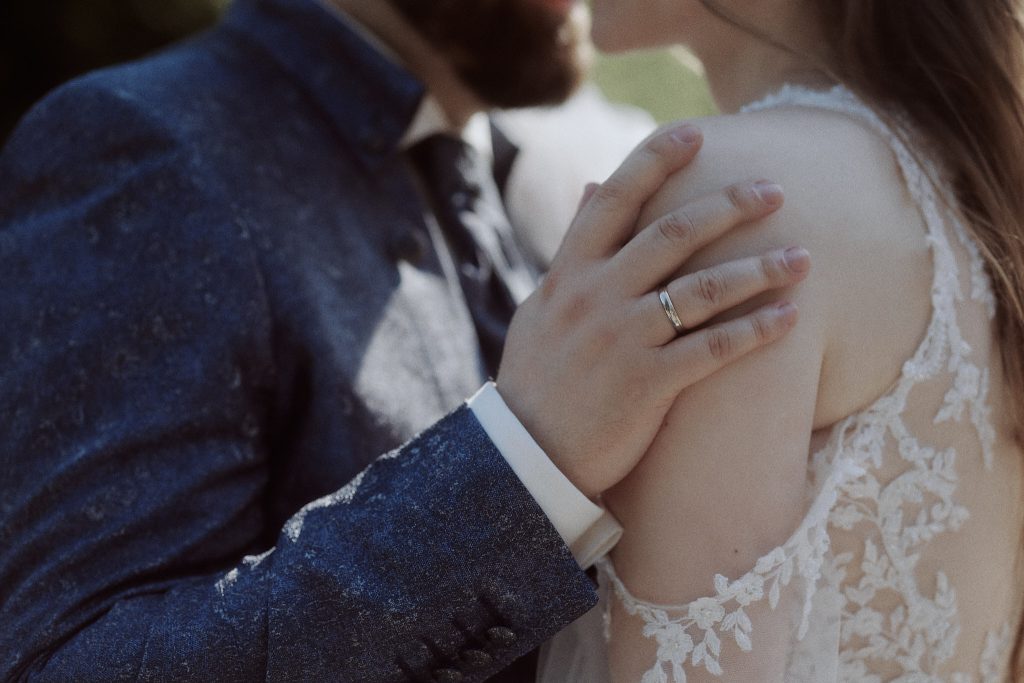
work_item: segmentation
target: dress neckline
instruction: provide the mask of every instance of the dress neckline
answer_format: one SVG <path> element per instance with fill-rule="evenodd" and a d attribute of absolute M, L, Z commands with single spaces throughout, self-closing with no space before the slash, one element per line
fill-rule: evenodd
<path fill-rule="evenodd" d="M 749 113 L 787 106 L 793 104 L 798 100 L 814 100 L 818 99 L 827 100 L 861 102 L 850 89 L 841 83 L 827 87 L 817 88 L 800 84 L 787 82 L 757 99 L 745 104 L 739 109 L 739 113 Z"/>

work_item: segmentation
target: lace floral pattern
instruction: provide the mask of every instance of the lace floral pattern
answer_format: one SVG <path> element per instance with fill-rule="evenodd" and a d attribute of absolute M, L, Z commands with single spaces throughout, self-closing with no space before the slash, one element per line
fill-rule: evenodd
<path fill-rule="evenodd" d="M 950 375 L 949 387 L 934 417 L 934 424 L 968 425 L 976 434 L 986 469 L 992 469 L 994 436 L 988 400 L 990 371 L 974 362 L 958 324 L 957 305 L 966 298 L 960 284 L 959 265 L 946 229 L 950 228 L 969 260 L 970 300 L 981 304 L 990 319 L 995 313 L 995 300 L 979 251 L 962 224 L 935 197 L 938 170 L 914 154 L 880 117 L 842 86 L 822 93 L 789 86 L 744 111 L 758 111 L 779 106 L 810 106 L 850 115 L 867 124 L 890 143 L 910 192 L 919 205 L 926 224 L 933 258 L 932 317 L 924 339 L 904 368 L 894 389 L 863 411 L 848 417 L 834 428 L 828 443 L 810 461 L 816 496 L 799 530 L 785 543 L 760 559 L 752 571 L 734 581 L 720 575 L 713 578 L 714 594 L 683 606 L 655 606 L 632 597 L 607 558 L 599 565 L 603 578 L 628 614 L 643 618 L 644 636 L 657 642 L 657 663 L 643 675 L 642 683 L 685 683 L 687 667 L 722 676 L 722 641 L 732 641 L 741 652 L 751 652 L 756 636 L 747 608 L 764 600 L 774 611 L 782 590 L 796 580 L 803 583 L 803 610 L 797 635 L 801 641 L 807 633 L 813 600 L 821 585 L 835 590 L 840 618 L 838 680 L 872 683 L 883 681 L 872 666 L 880 662 L 901 674 L 894 680 L 919 683 L 942 680 L 937 673 L 954 654 L 960 633 L 956 593 L 947 574 L 935 571 L 932 591 L 924 593 L 917 566 L 921 553 L 935 539 L 958 532 L 971 515 L 957 500 L 957 451 L 935 446 L 916 437 L 903 418 L 911 391 L 921 383 Z M 988 635 L 977 674 L 956 673 L 949 678 L 953 683 L 1000 682 L 1012 642 L 1010 625 Z M 852 532 L 863 538 L 857 552 L 830 553 L 830 530 Z M 898 474 L 885 481 L 877 472 L 898 458 Z"/>

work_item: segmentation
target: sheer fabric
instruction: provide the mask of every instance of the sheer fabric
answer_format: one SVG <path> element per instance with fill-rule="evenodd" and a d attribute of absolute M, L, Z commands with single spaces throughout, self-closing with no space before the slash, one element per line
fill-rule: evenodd
<path fill-rule="evenodd" d="M 939 197 L 953 197 L 940 170 L 914 138 L 897 116 L 891 126 L 842 86 L 823 92 L 789 86 L 744 110 L 751 112 L 777 107 L 813 107 L 852 116 L 882 136 L 891 146 L 910 194 L 923 214 L 933 258 L 932 317 L 925 337 L 893 387 L 867 408 L 833 426 L 826 444 L 809 457 L 807 512 L 797 531 L 741 577 L 709 576 L 707 595 L 685 605 L 654 605 L 636 598 L 619 578 L 609 557 L 599 563 L 601 604 L 547 645 L 541 657 L 541 682 L 609 681 L 607 658 L 610 619 L 628 615 L 651 642 L 652 662 L 641 683 L 678 683 L 715 677 L 739 681 L 751 658 L 778 657 L 782 680 L 796 682 L 921 683 L 934 681 L 1000 683 L 1006 680 L 1012 640 L 1021 612 L 1019 579 L 1015 562 L 1020 530 L 1020 452 L 996 429 L 993 408 L 1001 408 L 999 395 L 989 390 L 1000 378 L 998 350 L 993 340 L 994 296 L 979 250 L 959 218 Z"/>

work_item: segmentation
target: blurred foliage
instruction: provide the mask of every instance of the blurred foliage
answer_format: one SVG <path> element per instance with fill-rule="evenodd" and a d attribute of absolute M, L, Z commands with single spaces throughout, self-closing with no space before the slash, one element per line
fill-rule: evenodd
<path fill-rule="evenodd" d="M 212 24 L 229 0 L 0 0 L 0 142 L 26 110 L 49 90 L 81 73 L 117 62 L 135 59 Z M 660 121 L 706 115 L 715 111 L 702 78 L 691 68 L 686 68 L 676 52 L 656 51 L 597 59 L 593 78 L 611 99 L 645 107 Z"/>
<path fill-rule="evenodd" d="M 705 80 L 692 60 L 682 59 L 679 51 L 666 49 L 631 53 L 612 56 L 598 56 L 592 72 L 592 78 L 610 100 L 636 105 L 648 110 L 659 123 L 685 118 L 709 117 L 717 112 Z"/>

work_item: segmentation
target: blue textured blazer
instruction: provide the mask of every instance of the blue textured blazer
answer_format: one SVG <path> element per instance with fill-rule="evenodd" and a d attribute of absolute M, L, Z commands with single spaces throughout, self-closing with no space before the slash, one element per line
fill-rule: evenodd
<path fill-rule="evenodd" d="M 474 330 L 456 281 L 447 278 L 428 237 L 423 207 L 398 144 L 424 93 L 420 83 L 379 55 L 313 0 L 239 0 L 219 27 L 191 42 L 136 64 L 92 74 L 59 89 L 29 113 L 0 155 L 0 679 L 42 681 L 477 681 L 485 679 L 586 611 L 597 597 L 558 535 L 467 409 L 457 407 L 483 380 Z"/>

